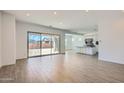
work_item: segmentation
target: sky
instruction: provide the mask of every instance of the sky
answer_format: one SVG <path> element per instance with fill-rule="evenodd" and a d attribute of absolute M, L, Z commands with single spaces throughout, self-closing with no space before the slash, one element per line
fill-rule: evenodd
<path fill-rule="evenodd" d="M 40 41 L 41 38 L 43 40 L 45 38 L 50 38 L 50 36 L 46 36 L 34 35 L 29 35 L 29 39 L 32 40 Z"/>

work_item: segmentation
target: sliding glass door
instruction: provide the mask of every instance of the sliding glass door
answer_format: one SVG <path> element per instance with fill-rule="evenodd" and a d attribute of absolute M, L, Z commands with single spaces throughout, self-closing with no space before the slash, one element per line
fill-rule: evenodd
<path fill-rule="evenodd" d="M 41 41 L 42 39 L 42 45 L 41 49 L 42 55 L 47 55 L 51 54 L 52 43 L 51 45 L 52 41 L 51 43 L 51 35 L 45 34 L 41 34 L 41 39 L 42 37 Z"/>
<path fill-rule="evenodd" d="M 28 57 L 32 57 L 46 55 L 55 54 L 59 53 L 60 48 L 60 44 L 59 46 L 60 42 L 60 36 L 59 35 L 47 34 L 42 33 L 28 32 Z"/>
<path fill-rule="evenodd" d="M 40 34 L 36 33 L 28 33 L 28 56 L 30 57 L 34 56 L 38 56 L 41 55 L 40 50 Z"/>

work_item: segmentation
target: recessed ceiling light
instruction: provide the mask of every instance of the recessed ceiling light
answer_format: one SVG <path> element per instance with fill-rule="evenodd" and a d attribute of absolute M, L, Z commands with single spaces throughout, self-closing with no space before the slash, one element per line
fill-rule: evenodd
<path fill-rule="evenodd" d="M 58 14 L 56 13 L 58 12 L 54 12 L 54 15 Z"/>
<path fill-rule="evenodd" d="M 30 13 L 26 13 L 26 16 L 30 16 Z"/>

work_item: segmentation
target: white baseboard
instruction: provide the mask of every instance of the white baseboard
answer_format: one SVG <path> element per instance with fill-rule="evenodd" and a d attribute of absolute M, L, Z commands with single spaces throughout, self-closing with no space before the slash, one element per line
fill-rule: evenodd
<path fill-rule="evenodd" d="M 109 62 L 120 64 L 124 64 L 124 61 L 120 60 L 121 59 L 116 59 L 116 60 L 112 58 L 111 59 L 109 58 L 100 58 L 102 57 L 98 58 L 99 60 Z"/>

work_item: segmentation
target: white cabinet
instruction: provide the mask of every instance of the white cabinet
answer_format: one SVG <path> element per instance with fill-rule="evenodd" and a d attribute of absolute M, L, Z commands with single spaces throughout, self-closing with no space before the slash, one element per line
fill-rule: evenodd
<path fill-rule="evenodd" d="M 83 53 L 86 54 L 92 55 L 96 54 L 96 47 L 86 47 L 84 48 L 83 49 Z"/>
<path fill-rule="evenodd" d="M 96 54 L 97 50 L 96 47 L 77 47 L 77 52 L 80 53 L 91 55 L 92 55 Z"/>

